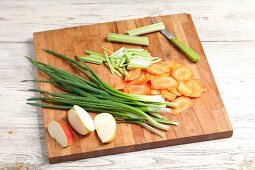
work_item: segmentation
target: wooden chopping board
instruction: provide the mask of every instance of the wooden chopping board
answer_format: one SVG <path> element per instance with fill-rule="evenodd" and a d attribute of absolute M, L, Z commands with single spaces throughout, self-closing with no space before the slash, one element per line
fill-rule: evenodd
<path fill-rule="evenodd" d="M 169 131 L 166 132 L 166 138 L 159 137 L 139 126 L 131 124 L 118 124 L 116 138 L 111 144 L 101 144 L 95 132 L 84 137 L 73 131 L 75 141 L 74 145 L 63 149 L 50 137 L 47 131 L 48 123 L 52 120 L 66 120 L 67 111 L 42 108 L 44 121 L 46 140 L 48 151 L 48 158 L 50 163 L 54 163 L 113 154 L 149 149 L 181 144 L 203 141 L 222 138 L 231 137 L 233 132 L 230 122 L 211 71 L 206 58 L 190 14 L 178 14 L 176 15 L 170 15 L 154 17 L 150 17 L 89 25 L 75 27 L 34 33 L 34 41 L 37 60 L 77 74 L 79 74 L 63 61 L 44 52 L 40 49 L 50 49 L 68 56 L 72 58 L 75 54 L 80 55 L 84 55 L 83 50 L 87 49 L 95 51 L 102 52 L 104 47 L 114 51 L 122 47 L 143 48 L 151 52 L 153 56 L 158 56 L 166 60 L 176 60 L 186 65 L 193 70 L 195 77 L 202 80 L 207 89 L 206 93 L 203 94 L 201 98 L 193 100 L 193 106 L 176 117 L 167 114 L 168 119 L 179 122 L 179 126 L 171 126 Z M 163 21 L 167 29 L 175 35 L 179 39 L 194 50 L 201 56 L 201 60 L 196 64 L 189 62 L 183 54 L 179 51 L 160 33 L 153 33 L 146 35 L 150 41 L 150 45 L 146 47 L 118 43 L 106 42 L 107 32 L 122 33 L 130 29 L 143 26 L 150 24 L 151 18 Z M 91 64 L 91 66 L 98 74 L 102 79 L 111 84 L 118 80 L 120 77 L 111 75 L 109 69 L 102 65 L 99 66 Z M 38 88 L 49 91 L 60 91 L 47 83 L 40 83 Z M 38 73 L 39 79 L 46 78 L 40 73 Z"/>

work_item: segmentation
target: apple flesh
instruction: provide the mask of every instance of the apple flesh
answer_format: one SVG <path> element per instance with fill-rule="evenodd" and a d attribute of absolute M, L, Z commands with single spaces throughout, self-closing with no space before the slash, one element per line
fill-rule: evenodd
<path fill-rule="evenodd" d="M 116 122 L 114 118 L 111 114 L 107 113 L 100 113 L 102 114 L 98 114 L 94 119 L 94 120 L 95 127 L 97 134 L 102 142 L 103 143 L 110 143 L 115 138 L 116 134 Z"/>
<path fill-rule="evenodd" d="M 70 124 L 79 134 L 84 135 L 88 134 L 93 131 L 95 130 L 95 128 L 94 123 L 92 118 L 87 111 L 86 111 L 82 108 L 76 105 L 74 105 L 72 109 L 68 111 L 68 120 Z"/>
<path fill-rule="evenodd" d="M 48 126 L 48 131 L 51 137 L 57 141 L 62 147 L 66 147 L 72 145 L 74 140 L 73 141 L 73 136 L 71 131 L 67 125 L 62 121 L 54 121 L 54 120 L 50 122 Z"/>

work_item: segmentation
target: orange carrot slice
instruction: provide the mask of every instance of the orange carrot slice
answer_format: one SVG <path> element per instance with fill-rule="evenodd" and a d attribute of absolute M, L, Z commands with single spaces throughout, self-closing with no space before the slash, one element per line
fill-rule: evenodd
<path fill-rule="evenodd" d="M 173 102 L 177 104 L 177 107 L 176 108 L 172 108 L 172 114 L 176 116 L 177 115 L 181 112 L 182 112 L 191 106 L 192 102 L 190 98 L 186 97 L 180 97 L 176 98 Z"/>
<path fill-rule="evenodd" d="M 202 84 L 199 80 L 195 80 L 194 79 L 187 81 L 186 84 L 192 91 L 192 94 L 191 92 L 190 97 L 201 97 L 202 93 L 206 90 L 204 90 Z"/>
<path fill-rule="evenodd" d="M 149 73 L 146 73 L 144 77 L 138 84 L 146 84 L 148 82 L 149 78 Z"/>
<path fill-rule="evenodd" d="M 178 96 L 173 93 L 167 90 L 161 90 L 161 95 L 168 101 L 172 101 Z"/>
<path fill-rule="evenodd" d="M 153 95 L 157 95 L 161 94 L 161 91 L 159 90 L 151 89 L 151 93 L 149 94 Z"/>
<path fill-rule="evenodd" d="M 179 96 L 183 95 L 176 89 L 173 89 L 169 91 L 178 96 Z"/>
<path fill-rule="evenodd" d="M 180 67 L 184 67 L 185 66 L 176 62 L 173 62 L 173 65 L 171 69 L 174 70 Z"/>
<path fill-rule="evenodd" d="M 170 76 L 170 72 L 166 73 L 163 74 L 159 76 L 163 77 L 169 77 Z"/>
<path fill-rule="evenodd" d="M 162 66 L 164 65 L 158 64 L 157 63 L 155 64 L 150 65 L 148 69 L 146 70 L 151 74 L 160 75 L 170 72 L 170 69 L 166 67 Z"/>
<path fill-rule="evenodd" d="M 150 82 L 157 77 L 155 76 L 157 75 L 150 74 L 149 75 L 149 80 Z"/>
<path fill-rule="evenodd" d="M 151 93 L 151 88 L 149 84 L 145 84 L 145 93 L 146 95 L 150 95 Z"/>
<path fill-rule="evenodd" d="M 141 69 L 131 69 L 128 73 L 127 77 L 126 75 L 124 81 L 130 81 L 135 79 L 138 78 L 141 73 Z"/>
<path fill-rule="evenodd" d="M 192 89 L 187 86 L 184 82 L 179 82 L 178 88 L 177 88 L 180 93 L 185 96 L 190 96 L 192 93 Z"/>
<path fill-rule="evenodd" d="M 172 61 L 162 61 L 157 64 L 160 64 L 167 68 L 171 70 L 173 67 L 175 63 Z"/>
<path fill-rule="evenodd" d="M 133 85 L 139 84 L 139 82 L 140 82 L 144 79 L 145 75 L 144 74 L 140 74 L 137 78 L 129 82 L 128 83 L 128 84 Z"/>
<path fill-rule="evenodd" d="M 127 92 L 131 94 L 135 94 L 144 95 L 146 91 L 146 86 L 144 85 L 127 85 Z"/>
<path fill-rule="evenodd" d="M 175 69 L 174 69 L 171 74 L 172 74 L 172 75 L 176 80 L 181 81 L 186 81 L 192 78 L 193 78 L 193 74 L 191 70 L 190 70 L 185 67 L 179 67 Z"/>
<path fill-rule="evenodd" d="M 157 77 L 151 81 L 152 85 L 153 88 L 157 90 L 165 89 L 169 89 L 169 90 L 177 88 L 178 84 L 178 82 L 172 77 Z"/>
<path fill-rule="evenodd" d="M 115 89 L 122 90 L 125 88 L 126 83 L 124 81 L 120 80 L 120 81 L 115 82 L 113 86 Z"/>

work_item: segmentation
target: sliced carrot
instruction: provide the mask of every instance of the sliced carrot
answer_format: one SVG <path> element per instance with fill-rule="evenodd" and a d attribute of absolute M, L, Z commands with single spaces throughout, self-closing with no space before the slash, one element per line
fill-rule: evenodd
<path fill-rule="evenodd" d="M 169 90 L 177 88 L 178 84 L 178 82 L 172 77 L 157 77 L 151 81 L 152 85 L 153 88 L 157 90 L 160 89 L 160 90 L 163 89 L 169 89 Z"/>
<path fill-rule="evenodd" d="M 135 94 L 144 95 L 146 91 L 146 86 L 144 85 L 127 85 L 127 92 L 131 94 Z"/>
<path fill-rule="evenodd" d="M 173 67 L 175 63 L 172 61 L 162 61 L 157 64 L 160 64 L 167 68 L 171 70 Z"/>
<path fill-rule="evenodd" d="M 168 101 L 172 101 L 178 96 L 173 93 L 167 90 L 161 90 L 161 95 Z"/>
<path fill-rule="evenodd" d="M 192 97 L 200 97 L 205 90 L 203 88 L 202 84 L 199 80 L 195 80 L 193 79 L 188 81 L 187 80 L 186 84 L 192 91 L 191 95 L 189 96 Z"/>
<path fill-rule="evenodd" d="M 137 78 L 127 83 L 130 85 L 138 85 L 142 82 L 145 77 L 145 74 L 140 74 Z"/>
<path fill-rule="evenodd" d="M 170 76 L 170 72 L 166 73 L 163 74 L 159 76 L 163 77 L 169 77 Z"/>
<path fill-rule="evenodd" d="M 178 88 L 174 89 L 173 89 L 169 91 L 178 96 L 179 96 L 183 95 L 176 89 Z"/>
<path fill-rule="evenodd" d="M 190 98 L 186 97 L 179 97 L 177 98 L 176 98 L 173 102 L 177 104 L 177 107 L 176 108 L 172 108 L 172 113 L 173 115 L 177 115 L 181 112 L 182 112 L 188 108 L 192 105 L 192 102 Z"/>
<path fill-rule="evenodd" d="M 135 79 L 138 78 L 141 73 L 141 69 L 131 69 L 128 73 L 127 77 L 126 75 L 124 81 L 130 81 Z"/>
<path fill-rule="evenodd" d="M 185 67 L 179 67 L 175 69 L 174 69 L 171 74 L 172 74 L 172 75 L 176 80 L 181 81 L 186 81 L 192 78 L 193 78 L 193 74 L 191 70 L 190 70 Z"/>
<path fill-rule="evenodd" d="M 149 75 L 149 81 L 151 81 L 156 78 L 156 75 L 150 74 Z"/>
<path fill-rule="evenodd" d="M 124 93 L 128 93 L 128 86 L 127 84 L 123 90 Z"/>
<path fill-rule="evenodd" d="M 164 65 L 158 64 L 157 63 L 155 64 L 150 65 L 148 69 L 146 70 L 151 74 L 160 75 L 170 72 L 170 69 L 166 67 L 162 66 Z"/>
<path fill-rule="evenodd" d="M 161 91 L 159 90 L 151 89 L 151 93 L 149 94 L 153 95 L 157 95 L 161 94 Z"/>
<path fill-rule="evenodd" d="M 171 69 L 174 70 L 180 67 L 184 67 L 185 66 L 176 62 L 173 62 L 173 65 Z"/>
<path fill-rule="evenodd" d="M 149 84 L 145 84 L 145 93 L 146 95 L 150 95 L 151 93 L 151 88 Z"/>
<path fill-rule="evenodd" d="M 115 82 L 113 86 L 115 89 L 122 90 L 125 88 L 126 83 L 122 80 Z"/>
<path fill-rule="evenodd" d="M 146 84 L 148 82 L 149 78 L 149 73 L 146 73 L 144 77 L 139 83 L 140 84 Z"/>
<path fill-rule="evenodd" d="M 179 82 L 178 88 L 177 88 L 180 93 L 185 96 L 190 96 L 192 93 L 192 89 L 187 86 L 184 82 Z"/>

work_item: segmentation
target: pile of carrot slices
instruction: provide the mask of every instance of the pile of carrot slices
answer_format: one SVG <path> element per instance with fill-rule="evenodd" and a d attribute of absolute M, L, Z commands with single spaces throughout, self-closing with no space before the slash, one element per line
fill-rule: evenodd
<path fill-rule="evenodd" d="M 129 70 L 128 74 L 123 81 L 119 81 L 114 84 L 114 88 L 125 92 L 125 93 L 145 95 L 162 95 L 166 101 L 176 102 L 178 107 L 172 109 L 174 115 L 178 115 L 181 112 L 185 110 L 190 106 L 191 106 L 192 102 L 191 98 L 199 98 L 205 90 L 200 80 L 193 79 L 194 75 L 192 71 L 184 65 L 171 61 L 162 61 L 157 63 L 153 64 L 146 70 L 136 69 Z"/>

